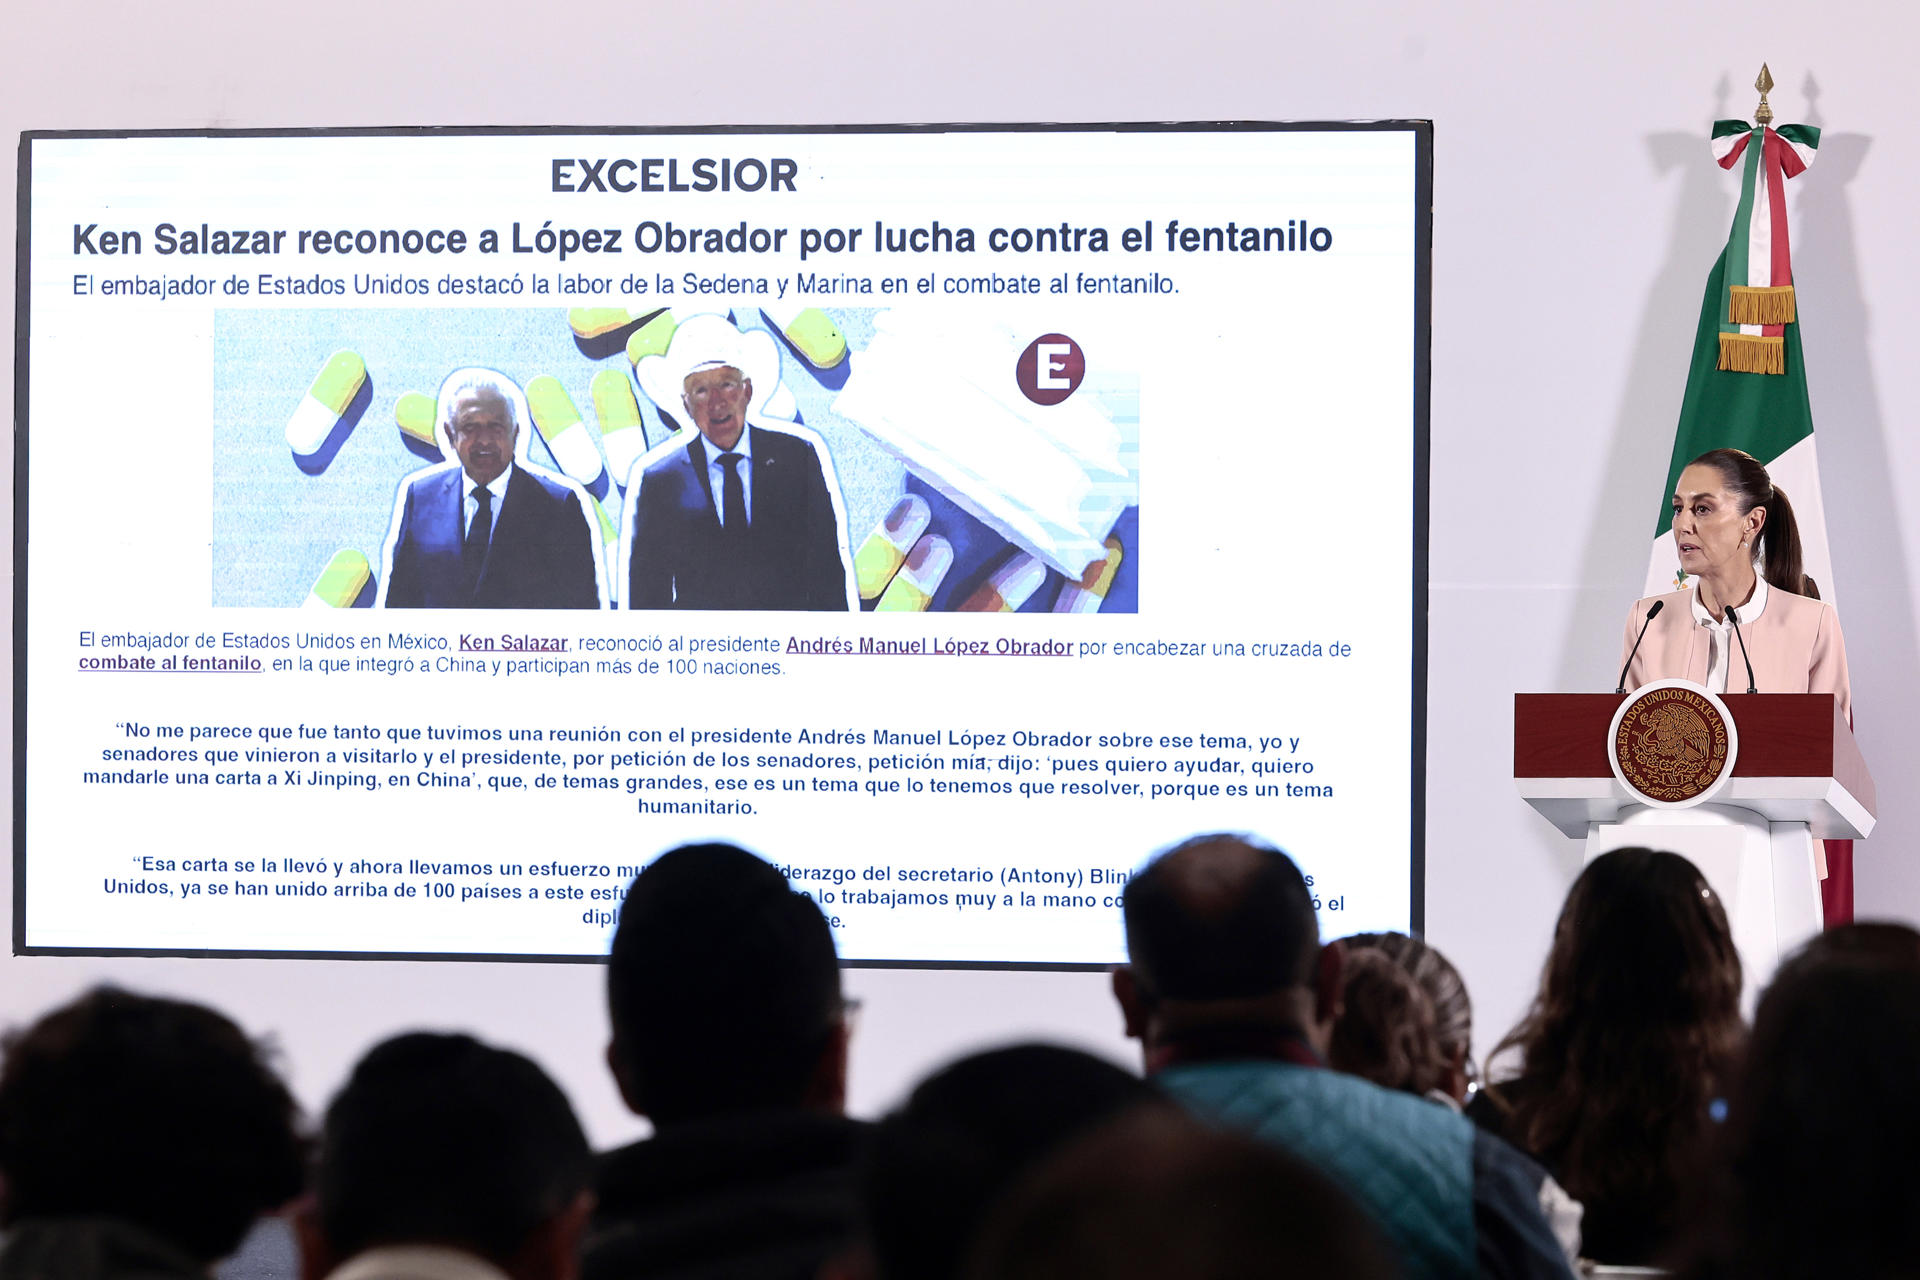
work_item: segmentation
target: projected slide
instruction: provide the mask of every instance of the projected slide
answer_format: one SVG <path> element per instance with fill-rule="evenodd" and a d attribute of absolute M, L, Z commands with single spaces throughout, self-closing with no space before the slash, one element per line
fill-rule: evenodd
<path fill-rule="evenodd" d="M 1428 133 L 1419 125 L 222 135 L 28 135 L 19 332 L 25 347 L 17 545 L 16 950 L 576 959 L 604 954 L 627 881 L 656 854 L 688 840 L 736 841 L 778 863 L 829 917 L 850 963 L 1104 966 L 1123 958 L 1118 895 L 1148 853 L 1198 830 L 1252 830 L 1289 849 L 1310 875 L 1329 934 L 1417 924 L 1424 685 Z"/>

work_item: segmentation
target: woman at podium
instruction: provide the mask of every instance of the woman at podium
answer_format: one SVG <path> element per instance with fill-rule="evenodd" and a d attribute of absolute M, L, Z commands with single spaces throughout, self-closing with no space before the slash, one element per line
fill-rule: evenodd
<path fill-rule="evenodd" d="M 1837 696 L 1841 712 L 1851 720 L 1849 678 L 1843 638 L 1834 608 L 1818 598 L 1817 585 L 1803 573 L 1800 538 L 1789 501 L 1756 458 L 1737 449 L 1716 449 L 1698 457 L 1682 471 L 1673 496 L 1672 532 L 1688 589 L 1638 600 L 1628 615 L 1623 646 L 1624 686 L 1629 691 L 1657 679 L 1687 679 L 1715 693 L 1747 691 L 1750 662 L 1753 688 L 1762 693 L 1830 693 Z"/>

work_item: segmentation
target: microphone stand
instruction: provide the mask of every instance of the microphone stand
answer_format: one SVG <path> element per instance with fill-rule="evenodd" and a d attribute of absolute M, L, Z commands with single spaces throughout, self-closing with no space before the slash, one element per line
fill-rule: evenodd
<path fill-rule="evenodd" d="M 1757 692 L 1752 665 L 1744 641 L 1735 607 L 1728 605 L 1725 610 L 1726 616 L 1739 642 L 1749 678 L 1747 693 L 1752 694 Z"/>

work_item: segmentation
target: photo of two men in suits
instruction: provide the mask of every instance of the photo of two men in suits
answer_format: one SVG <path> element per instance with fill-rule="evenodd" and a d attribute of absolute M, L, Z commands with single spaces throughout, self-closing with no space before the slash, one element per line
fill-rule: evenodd
<path fill-rule="evenodd" d="M 599 608 L 614 602 L 641 609 L 849 610 L 857 608 L 841 506 L 816 437 L 792 426 L 749 419 L 753 388 L 739 355 L 718 339 L 694 351 L 677 352 L 686 420 L 694 425 L 641 458 L 628 478 L 628 510 L 615 583 L 602 582 L 600 532 L 586 505 L 593 499 L 573 481 L 526 462 L 515 450 L 528 419 L 524 396 L 513 380 L 491 370 L 465 369 L 448 376 L 438 396 L 439 421 L 457 459 L 409 477 L 401 485 L 388 540 L 379 603 L 387 607 L 516 608 Z"/>

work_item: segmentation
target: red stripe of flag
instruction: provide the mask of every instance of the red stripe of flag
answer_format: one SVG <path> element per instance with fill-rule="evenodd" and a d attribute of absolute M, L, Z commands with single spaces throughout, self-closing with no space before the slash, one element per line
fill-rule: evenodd
<path fill-rule="evenodd" d="M 1781 158 L 1784 172 L 1786 177 L 1791 178 L 1797 177 L 1806 170 L 1807 164 L 1790 144 L 1784 144 L 1781 148 Z"/>
<path fill-rule="evenodd" d="M 1776 287 L 1790 285 L 1792 281 L 1784 189 L 1786 177 L 1782 154 L 1791 155 L 1791 149 L 1773 129 L 1766 129 L 1762 162 L 1768 169 L 1768 215 L 1771 227 L 1770 284 Z M 1781 336 L 1784 332 L 1784 325 L 1763 326 L 1763 334 L 1770 336 Z"/>
<path fill-rule="evenodd" d="M 1854 918 L 1854 842 L 1850 840 L 1826 840 L 1825 847 L 1828 875 L 1821 883 L 1824 924 L 1830 928 L 1840 924 L 1850 923 Z"/>
<path fill-rule="evenodd" d="M 1824 849 L 1828 873 L 1820 885 L 1822 900 L 1824 926 L 1829 928 L 1854 921 L 1854 842 L 1850 840 L 1826 840 Z M 1853 719 L 1849 714 L 1849 728 L 1853 728 Z"/>

